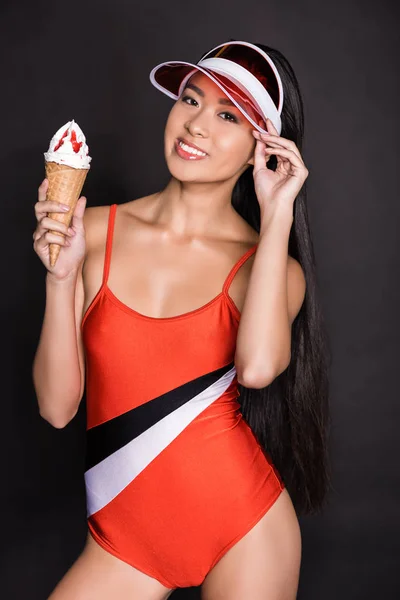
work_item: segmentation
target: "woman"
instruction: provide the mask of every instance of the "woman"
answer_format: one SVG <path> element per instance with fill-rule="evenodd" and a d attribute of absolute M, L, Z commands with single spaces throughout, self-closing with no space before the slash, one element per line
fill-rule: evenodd
<path fill-rule="evenodd" d="M 164 190 L 120 205 L 90 207 L 85 211 L 86 197 L 79 198 L 70 233 L 63 225 L 45 215 L 61 208 L 46 199 L 47 179 L 39 187 L 34 248 L 46 267 L 46 310 L 33 373 L 41 415 L 56 427 L 63 427 L 75 416 L 87 382 L 87 451 L 85 475 L 89 532 L 85 549 L 50 596 L 50 600 L 123 598 L 164 599 L 176 588 L 201 585 L 203 599 L 289 600 L 297 597 L 302 541 L 296 513 L 308 514 L 321 508 L 328 488 L 326 445 L 327 417 L 326 352 L 317 301 L 312 246 L 308 229 L 304 185 L 308 172 L 300 152 L 303 124 L 302 104 L 295 75 L 281 53 L 265 46 L 232 40 L 211 50 L 195 65 L 178 61 L 159 64 L 149 75 L 154 86 L 175 99 L 165 127 L 164 150 L 171 177 Z M 68 234 L 55 267 L 49 265 L 48 245 L 61 239 L 49 229 Z"/>

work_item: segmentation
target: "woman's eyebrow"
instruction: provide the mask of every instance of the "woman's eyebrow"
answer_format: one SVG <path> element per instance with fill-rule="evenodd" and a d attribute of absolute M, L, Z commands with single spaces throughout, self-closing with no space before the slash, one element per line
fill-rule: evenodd
<path fill-rule="evenodd" d="M 205 95 L 203 91 L 199 87 L 192 83 L 188 83 L 185 87 L 185 89 L 188 88 L 193 90 L 202 97 L 206 96 Z M 235 107 L 234 103 L 226 97 L 222 97 L 224 98 L 219 98 L 218 102 L 221 104 L 228 105 L 234 107 Z"/>

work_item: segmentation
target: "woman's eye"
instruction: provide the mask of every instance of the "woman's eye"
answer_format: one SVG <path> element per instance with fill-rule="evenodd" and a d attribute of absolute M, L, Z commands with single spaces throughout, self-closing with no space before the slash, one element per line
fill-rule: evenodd
<path fill-rule="evenodd" d="M 198 105 L 197 101 L 193 98 L 187 95 L 185 95 L 181 97 L 182 102 L 186 103 L 193 106 L 192 101 L 196 105 Z M 223 120 L 225 120 L 237 123 L 238 121 L 237 117 L 231 113 L 227 112 L 224 112 L 220 114 L 227 116 L 229 118 L 223 118 Z"/>
<path fill-rule="evenodd" d="M 238 122 L 237 118 L 232 114 L 228 112 L 223 112 L 225 113 L 221 113 L 228 116 L 229 118 L 230 119 L 225 119 L 223 120 L 228 120 L 234 122 Z"/>
<path fill-rule="evenodd" d="M 189 96 L 186 95 L 182 97 L 182 101 L 185 102 L 187 101 L 185 100 L 191 100 L 197 104 L 197 103 L 194 99 Z"/>

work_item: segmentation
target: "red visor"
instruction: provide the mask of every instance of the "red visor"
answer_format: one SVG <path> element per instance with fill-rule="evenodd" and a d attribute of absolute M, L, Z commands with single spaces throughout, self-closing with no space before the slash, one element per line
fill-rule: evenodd
<path fill-rule="evenodd" d="M 195 64 L 179 61 L 170 61 L 156 66 L 150 73 L 150 80 L 156 87 L 174 99 L 179 98 L 187 82 L 192 75 L 199 71 L 205 74 L 219 86 L 258 131 L 266 131 L 265 123 L 267 116 L 271 119 L 280 134 L 281 127 L 280 116 L 283 102 L 282 84 L 278 71 L 269 56 L 255 46 L 246 42 L 228 42 L 217 47 L 207 53 Z"/>

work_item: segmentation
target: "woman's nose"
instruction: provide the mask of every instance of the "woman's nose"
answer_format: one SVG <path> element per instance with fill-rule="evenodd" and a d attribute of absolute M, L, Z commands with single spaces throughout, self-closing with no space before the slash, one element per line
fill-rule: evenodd
<path fill-rule="evenodd" d="M 201 135 L 203 137 L 207 137 L 209 133 L 209 127 L 207 121 L 207 117 L 203 114 L 198 114 L 188 122 L 185 126 L 189 133 L 195 136 Z"/>

